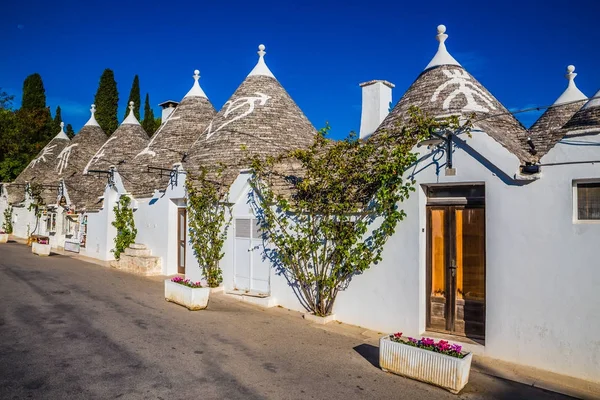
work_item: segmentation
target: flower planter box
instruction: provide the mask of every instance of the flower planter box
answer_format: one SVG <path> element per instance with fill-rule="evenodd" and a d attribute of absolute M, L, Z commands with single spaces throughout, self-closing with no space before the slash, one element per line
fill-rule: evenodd
<path fill-rule="evenodd" d="M 380 339 L 380 366 L 382 370 L 445 388 L 455 394 L 459 393 L 468 382 L 472 357 L 472 353 L 467 353 L 463 359 L 391 341 L 388 335 Z"/>
<path fill-rule="evenodd" d="M 190 310 L 201 310 L 206 308 L 208 304 L 211 289 L 207 287 L 197 288 L 193 288 L 174 282 L 173 283 L 170 278 L 165 280 L 165 300 L 184 306 Z"/>
<path fill-rule="evenodd" d="M 6 243 L 8 242 L 9 234 L 5 233 L 0 233 L 0 243 Z"/>
<path fill-rule="evenodd" d="M 32 244 L 32 253 L 41 256 L 49 256 L 51 248 L 49 242 L 45 244 L 43 244 L 39 243 L 35 241 Z"/>

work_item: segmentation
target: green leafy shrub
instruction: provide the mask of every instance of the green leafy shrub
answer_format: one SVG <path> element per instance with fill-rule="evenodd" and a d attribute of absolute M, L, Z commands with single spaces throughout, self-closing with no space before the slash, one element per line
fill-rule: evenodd
<path fill-rule="evenodd" d="M 222 280 L 222 272 L 219 263 L 224 255 L 223 245 L 227 237 L 227 231 L 231 221 L 231 205 L 223 201 L 223 196 L 228 188 L 223 183 L 222 179 L 224 167 L 220 166 L 209 175 L 207 168 L 201 168 L 199 176 L 188 175 L 186 182 L 187 200 L 190 240 L 197 260 L 207 281 L 209 287 L 218 287 Z"/>
<path fill-rule="evenodd" d="M 117 230 L 117 234 L 114 239 L 115 247 L 112 251 L 114 253 L 116 260 L 120 259 L 120 255 L 132 244 L 134 243 L 137 235 L 137 230 L 134 223 L 133 210 L 130 208 L 131 200 L 128 196 L 121 196 L 117 204 L 113 210 L 115 214 L 115 221 L 111 223 Z"/>

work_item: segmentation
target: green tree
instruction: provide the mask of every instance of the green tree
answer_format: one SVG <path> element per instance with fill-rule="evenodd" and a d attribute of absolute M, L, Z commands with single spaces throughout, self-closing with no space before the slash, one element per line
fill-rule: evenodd
<path fill-rule="evenodd" d="M 43 82 L 40 74 L 36 73 L 30 75 L 24 80 L 23 87 L 22 104 L 20 109 L 27 110 L 46 109 L 46 97 Z"/>
<path fill-rule="evenodd" d="M 227 237 L 227 231 L 232 219 L 231 205 L 223 201 L 223 196 L 228 187 L 223 184 L 223 166 L 218 166 L 216 171 L 210 175 L 205 167 L 201 168 L 199 176 L 190 177 L 186 180 L 187 202 L 190 240 L 197 260 L 209 287 L 217 287 L 222 281 L 222 272 L 219 263 L 224 255 L 223 245 Z"/>
<path fill-rule="evenodd" d="M 60 124 L 62 121 L 61 109 L 58 105 L 55 112 L 55 116 L 53 122 L 53 128 L 54 132 L 58 133 L 60 130 Z"/>
<path fill-rule="evenodd" d="M 137 73 L 134 77 L 128 100 L 127 105 L 132 101 L 134 102 L 134 115 L 139 122 L 141 120 L 140 116 L 141 100 L 139 80 Z M 129 113 L 129 109 L 130 108 L 126 107 L 125 115 L 125 119 Z"/>
<path fill-rule="evenodd" d="M 6 92 L 2 91 L 0 87 L 0 110 L 8 110 L 12 109 L 12 102 L 14 99 L 14 95 L 10 95 Z"/>
<path fill-rule="evenodd" d="M 75 132 L 71 124 L 67 124 L 66 127 L 66 132 L 67 136 L 71 139 L 75 136 Z"/>
<path fill-rule="evenodd" d="M 143 128 L 150 137 L 153 135 L 157 128 L 156 122 L 153 111 L 150 105 L 149 94 L 147 93 L 145 98 L 144 111 L 144 118 L 141 124 Z"/>
<path fill-rule="evenodd" d="M 277 269 L 296 285 L 298 294 L 307 310 L 319 316 L 331 315 L 338 294 L 350 284 L 353 276 L 360 274 L 381 260 L 384 245 L 393 234 L 397 224 L 407 215 L 399 206 L 415 189 L 415 182 L 411 175 L 404 174 L 417 160 L 417 154 L 413 150 L 418 142 L 430 135 L 431 129 L 439 128 L 458 129 L 458 117 L 453 117 L 439 122 L 413 108 L 406 124 L 372 136 L 367 140 L 357 140 L 355 134 L 342 141 L 331 141 L 326 138 L 328 128 L 321 130 L 309 148 L 295 150 L 281 156 L 264 159 L 255 156 L 252 162 L 254 172 L 251 182 L 255 195 L 251 197 L 265 242 L 265 257 L 274 262 Z M 289 171 L 286 166 L 295 165 L 294 172 Z M 469 123 L 462 128 L 470 129 Z"/>
<path fill-rule="evenodd" d="M 95 104 L 97 109 L 95 116 L 96 120 L 107 135 L 111 135 L 118 127 L 119 123 L 118 118 L 118 105 L 119 97 L 117 89 L 117 84 L 114 77 L 114 72 L 110 69 L 105 69 L 101 76 L 98 89 L 95 96 Z"/>
<path fill-rule="evenodd" d="M 137 235 L 137 231 L 134 220 L 133 211 L 130 207 L 132 199 L 125 195 L 122 195 L 113 210 L 115 214 L 115 221 L 111 223 L 117 230 L 117 234 L 114 239 L 115 244 L 115 248 L 111 250 L 114 254 L 116 259 L 120 259 L 120 255 L 132 244 L 135 243 L 135 239 Z"/>

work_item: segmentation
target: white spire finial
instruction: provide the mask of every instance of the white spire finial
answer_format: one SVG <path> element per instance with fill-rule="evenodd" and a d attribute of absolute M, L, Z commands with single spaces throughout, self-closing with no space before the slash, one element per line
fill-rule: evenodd
<path fill-rule="evenodd" d="M 193 74 L 194 83 L 192 87 L 189 91 L 184 97 L 184 98 L 191 97 L 202 97 L 207 98 L 206 94 L 205 93 L 202 89 L 199 84 L 200 75 L 200 71 L 198 69 L 194 70 L 194 76 Z"/>
<path fill-rule="evenodd" d="M 64 126 L 65 126 L 64 122 L 61 121 L 60 126 L 60 131 L 55 137 L 55 138 L 60 139 L 64 139 L 69 140 L 69 139 L 64 130 Z"/>
<path fill-rule="evenodd" d="M 95 104 L 92 104 L 90 109 L 91 115 L 90 119 L 86 122 L 85 126 L 99 126 L 99 125 L 95 118 L 96 107 Z"/>
<path fill-rule="evenodd" d="M 588 98 L 577 88 L 574 80 L 577 75 L 574 71 L 575 71 L 575 65 L 567 65 L 567 72 L 564 77 L 568 79 L 568 84 L 567 88 L 561 95 L 554 103 L 553 105 L 576 101 L 584 100 Z"/>
<path fill-rule="evenodd" d="M 125 120 L 121 123 L 123 124 L 140 125 L 139 122 L 135 116 L 134 111 L 134 102 L 130 100 L 129 105 L 129 113 Z"/>
<path fill-rule="evenodd" d="M 445 43 L 448 37 L 446 33 L 446 25 L 440 24 L 437 28 L 437 32 L 436 39 L 439 43 L 438 50 L 434 57 L 426 67 L 425 70 L 438 66 L 445 65 L 451 65 L 462 66 L 448 53 Z"/>
<path fill-rule="evenodd" d="M 256 76 L 261 75 L 270 77 L 275 78 L 271 71 L 267 66 L 264 60 L 264 56 L 266 55 L 265 46 L 263 43 L 258 46 L 259 51 L 256 53 L 260 56 L 257 64 L 248 76 Z"/>

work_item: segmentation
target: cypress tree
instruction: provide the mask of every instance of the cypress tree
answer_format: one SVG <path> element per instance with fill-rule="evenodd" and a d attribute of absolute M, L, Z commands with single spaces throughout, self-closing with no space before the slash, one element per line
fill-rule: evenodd
<path fill-rule="evenodd" d="M 101 76 L 98 89 L 95 96 L 95 103 L 97 110 L 95 114 L 95 117 L 98 123 L 107 135 L 111 135 L 118 127 L 119 123 L 117 114 L 119 97 L 117 89 L 117 84 L 114 77 L 114 72 L 110 69 L 106 68 Z"/>
<path fill-rule="evenodd" d="M 71 139 L 75 136 L 75 132 L 71 124 L 67 124 L 66 127 L 66 132 L 67 136 Z"/>
<path fill-rule="evenodd" d="M 140 120 L 141 97 L 140 93 L 139 78 L 137 74 L 134 77 L 128 100 L 124 118 L 126 118 L 129 113 L 128 105 L 132 100 L 134 103 L 134 115 L 139 122 Z"/>
<path fill-rule="evenodd" d="M 155 123 L 155 119 L 153 111 L 150 105 L 149 95 L 147 92 L 145 99 L 144 114 L 144 118 L 141 125 L 148 135 L 151 137 L 157 129 Z"/>
<path fill-rule="evenodd" d="M 60 130 L 60 124 L 62 121 L 61 109 L 60 106 L 57 106 L 54 119 L 53 122 L 53 126 L 55 133 L 58 133 Z"/>
<path fill-rule="evenodd" d="M 21 108 L 25 110 L 29 110 L 44 109 L 46 106 L 46 97 L 43 82 L 40 74 L 36 73 L 30 75 L 24 80 L 23 87 L 22 104 Z"/>

